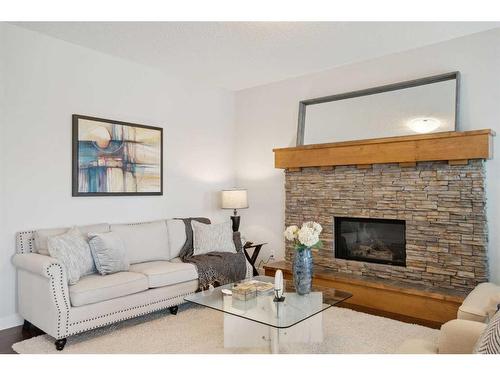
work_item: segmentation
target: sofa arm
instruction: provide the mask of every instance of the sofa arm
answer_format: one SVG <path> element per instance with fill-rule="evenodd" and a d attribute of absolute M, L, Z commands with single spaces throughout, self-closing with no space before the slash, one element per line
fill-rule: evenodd
<path fill-rule="evenodd" d="M 64 338 L 68 335 L 70 302 L 69 295 L 69 291 L 65 267 L 56 259 L 43 255 L 32 253 L 27 254 L 16 254 L 12 260 L 13 264 L 17 267 L 18 291 L 18 311 L 21 316 L 48 334 L 57 339 Z"/>
<path fill-rule="evenodd" d="M 44 255 L 33 253 L 27 254 L 15 254 L 12 260 L 14 265 L 17 267 L 35 274 L 43 276 L 48 278 L 52 277 L 50 270 L 52 265 L 56 265 L 60 267 L 63 271 L 64 281 L 66 281 L 65 268 L 57 259 Z"/>
<path fill-rule="evenodd" d="M 444 324 L 441 328 L 438 343 L 438 349 L 440 354 L 469 354 L 473 352 L 474 347 L 480 336 L 486 327 L 486 324 L 478 322 L 459 319 L 455 319 Z"/>
<path fill-rule="evenodd" d="M 494 315 L 497 309 L 497 306 L 500 302 L 500 286 L 489 282 L 485 282 L 478 285 L 474 288 L 464 300 L 457 313 L 457 318 L 481 322 L 485 322 Z"/>

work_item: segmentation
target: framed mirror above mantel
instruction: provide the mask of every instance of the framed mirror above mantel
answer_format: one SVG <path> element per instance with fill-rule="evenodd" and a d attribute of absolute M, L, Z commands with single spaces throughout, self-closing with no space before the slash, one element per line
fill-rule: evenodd
<path fill-rule="evenodd" d="M 297 146 L 390 137 L 455 131 L 459 130 L 459 114 L 460 74 L 458 71 L 344 93 L 304 100 L 299 103 L 299 110 L 297 136 Z"/>

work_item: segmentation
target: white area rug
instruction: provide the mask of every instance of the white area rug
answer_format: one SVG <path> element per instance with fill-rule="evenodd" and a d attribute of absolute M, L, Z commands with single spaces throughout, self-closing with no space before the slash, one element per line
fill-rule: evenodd
<path fill-rule="evenodd" d="M 246 349 L 225 349 L 223 335 L 223 313 L 206 308 L 183 305 L 177 315 L 171 315 L 167 312 L 160 312 L 109 326 L 68 338 L 64 351 L 56 352 L 53 339 L 46 334 L 14 344 L 13 348 L 16 352 L 26 354 L 57 353 L 71 354 L 88 353 L 179 353 L 193 354 L 198 353 L 269 353 L 268 348 Z M 437 342 L 438 330 L 362 313 L 348 309 L 332 307 L 323 313 L 324 339 L 322 343 L 308 344 L 283 344 L 280 348 L 280 353 L 396 353 L 398 348 L 406 339 L 424 339 Z"/>

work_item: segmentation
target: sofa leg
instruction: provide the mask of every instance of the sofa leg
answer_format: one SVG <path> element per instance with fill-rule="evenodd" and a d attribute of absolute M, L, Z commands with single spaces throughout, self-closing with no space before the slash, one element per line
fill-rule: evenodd
<path fill-rule="evenodd" d="M 172 306 L 168 308 L 170 309 L 169 310 L 171 314 L 176 315 L 178 311 L 178 306 Z"/>
<path fill-rule="evenodd" d="M 22 330 L 25 331 L 30 330 L 32 328 L 32 324 L 29 321 L 25 320 L 24 321 Z"/>
<path fill-rule="evenodd" d="M 55 346 L 58 351 L 62 351 L 64 348 L 66 344 L 67 340 L 66 338 L 62 338 L 64 339 L 59 339 L 55 341 Z"/>

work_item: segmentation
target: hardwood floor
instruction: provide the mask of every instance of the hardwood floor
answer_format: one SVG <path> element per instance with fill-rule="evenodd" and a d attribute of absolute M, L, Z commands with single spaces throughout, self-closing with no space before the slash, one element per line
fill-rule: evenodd
<path fill-rule="evenodd" d="M 23 329 L 23 326 L 18 326 L 14 327 L 0 331 L 0 354 L 15 354 L 11 347 L 14 343 L 34 337 L 45 333 L 34 326 L 28 329 Z"/>

